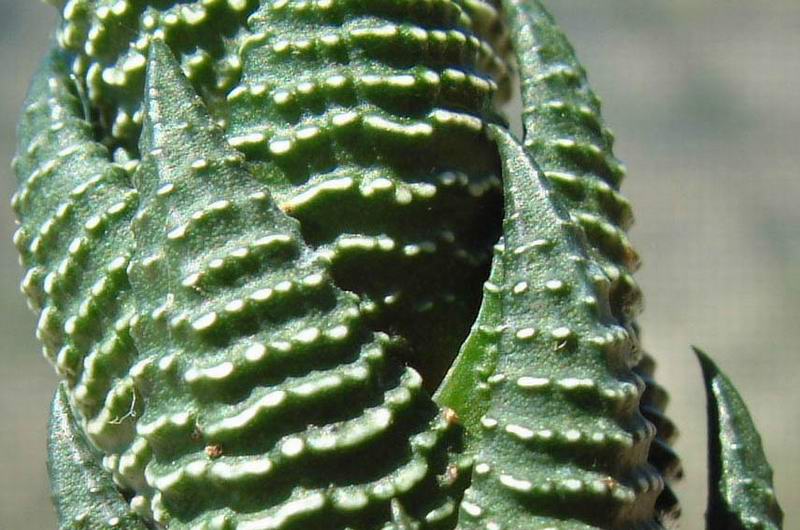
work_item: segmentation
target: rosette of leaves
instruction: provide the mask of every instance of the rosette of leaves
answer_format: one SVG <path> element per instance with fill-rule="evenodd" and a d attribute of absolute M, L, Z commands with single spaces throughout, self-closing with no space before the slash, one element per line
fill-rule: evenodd
<path fill-rule="evenodd" d="M 618 190 L 623 171 L 611 152 L 612 137 L 600 119 L 599 105 L 565 37 L 538 2 L 507 1 L 501 5 L 482 0 L 200 0 L 194 1 L 72 0 L 56 3 L 64 16 L 53 47 L 32 84 L 20 124 L 15 206 L 21 225 L 14 237 L 26 269 L 22 287 L 39 319 L 36 332 L 62 380 L 51 410 L 49 470 L 61 529 L 385 529 L 658 528 L 678 511 L 666 483 L 681 473 L 669 443 L 676 429 L 663 414 L 667 394 L 652 380 L 652 360 L 641 352 L 636 321 L 641 296 L 631 275 L 638 261 L 624 233 L 631 221 L 630 207 Z M 780 528 L 781 513 L 771 488 L 771 473 L 746 409 L 728 381 L 704 358 L 710 410 L 712 475 L 708 528 Z M 521 143 L 510 133 L 495 106 L 509 88 L 509 63 L 519 70 L 525 134 Z"/>

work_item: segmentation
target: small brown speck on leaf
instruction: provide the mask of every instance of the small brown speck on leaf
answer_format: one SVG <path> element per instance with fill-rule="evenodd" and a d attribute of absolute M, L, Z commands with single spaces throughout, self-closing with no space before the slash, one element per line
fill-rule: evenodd
<path fill-rule="evenodd" d="M 212 459 L 216 459 L 222 456 L 223 451 L 220 445 L 213 444 L 206 446 L 205 451 L 208 457 Z"/>
<path fill-rule="evenodd" d="M 454 465 L 450 465 L 447 469 L 447 476 L 448 480 L 451 484 L 456 482 L 458 480 L 459 474 L 459 469 L 458 467 Z"/>

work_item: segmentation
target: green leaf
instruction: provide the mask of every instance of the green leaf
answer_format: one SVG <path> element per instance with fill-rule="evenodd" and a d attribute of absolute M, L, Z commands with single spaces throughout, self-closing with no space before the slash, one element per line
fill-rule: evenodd
<path fill-rule="evenodd" d="M 554 193 L 586 234 L 590 254 L 610 280 L 609 295 L 611 314 L 638 340 L 637 316 L 641 310 L 641 292 L 633 276 L 640 261 L 625 232 L 633 221 L 630 203 L 618 191 L 625 170 L 613 153 L 613 136 L 602 119 L 600 101 L 589 85 L 586 74 L 566 36 L 539 0 L 503 0 L 503 12 L 519 69 L 523 111 L 524 145 L 552 186 Z M 646 387 L 640 406 L 645 417 L 657 426 L 657 436 L 650 450 L 650 461 L 667 480 L 679 478 L 682 474 L 680 461 L 670 446 L 678 431 L 664 413 L 668 399 L 665 391 L 653 380 L 654 361 L 644 352 L 642 358 L 635 370 L 645 381 Z M 676 517 L 680 508 L 668 487 L 659 500 L 658 508 L 664 517 Z"/>
<path fill-rule="evenodd" d="M 68 385 L 71 401 L 91 442 L 105 451 L 114 451 L 130 440 L 132 433 L 130 413 L 134 409 L 130 383 L 126 376 L 138 355 L 129 333 L 129 323 L 134 311 L 126 269 L 134 246 L 130 223 L 138 203 L 138 193 L 131 186 L 127 167 L 112 162 L 107 148 L 95 141 L 92 126 L 85 119 L 78 90 L 70 74 L 68 56 L 56 49 L 49 53 L 32 82 L 18 129 L 18 146 L 14 166 L 20 187 L 11 200 L 21 224 L 13 238 L 26 270 L 21 287 L 39 318 L 36 334 L 43 344 L 43 352 Z"/>
<path fill-rule="evenodd" d="M 142 358 L 130 372 L 143 409 L 136 419 L 136 437 L 115 462 L 117 473 L 133 483 L 146 480 L 146 486 L 136 489 L 137 498 L 151 506 L 154 521 L 169 528 L 276 529 L 347 527 L 356 529 L 379 528 L 392 520 L 392 501 L 404 510 L 408 519 L 424 529 L 446 528 L 452 522 L 460 487 L 456 457 L 451 454 L 454 426 L 422 390 L 420 375 L 394 361 L 395 341 L 368 328 L 356 296 L 338 289 L 330 279 L 328 257 L 304 243 L 297 222 L 280 210 L 262 184 L 253 177 L 241 154 L 230 147 L 166 45 L 154 40 L 150 47 L 141 151 L 144 157 L 133 178 L 142 199 L 132 227 L 137 245 L 129 272 L 139 312 L 131 330 Z"/>
<path fill-rule="evenodd" d="M 481 432 L 470 486 L 461 505 L 458 528 L 658 528 L 652 507 L 663 485 L 660 477 L 646 462 L 647 450 L 654 434 L 653 426 L 642 417 L 638 407 L 642 384 L 630 368 L 636 360 L 631 335 L 615 321 L 609 310 L 608 280 L 589 253 L 584 234 L 569 217 L 521 145 L 503 127 L 490 128 L 501 155 L 505 193 L 504 249 L 501 255 L 503 274 L 496 298 L 489 297 L 481 313 L 498 332 L 491 344 L 497 347 L 495 370 L 486 377 L 488 410 L 480 420 Z M 461 389 L 474 380 L 474 369 L 466 362 L 448 378 L 448 384 Z M 450 404 L 460 416 L 473 398 L 464 392 L 454 392 L 455 399 Z"/>
<path fill-rule="evenodd" d="M 499 349 L 497 340 L 500 332 L 501 314 L 500 287 L 503 283 L 502 241 L 496 246 L 489 279 L 485 283 L 483 301 L 474 324 L 457 357 L 434 396 L 436 402 L 456 412 L 459 420 L 466 432 L 465 440 L 467 452 L 473 454 L 477 449 L 481 435 L 480 420 L 487 411 L 489 404 L 489 386 L 488 379 L 495 371 Z"/>
<path fill-rule="evenodd" d="M 62 382 L 58 386 L 52 402 L 49 425 L 48 464 L 52 496 L 56 506 L 60 530 L 105 530 L 112 528 L 119 530 L 148 530 L 144 520 L 134 513 L 126 500 L 114 484 L 110 475 L 100 464 L 102 457 L 87 441 L 82 433 L 69 405 L 66 384 Z"/>
<path fill-rule="evenodd" d="M 111 3 L 101 0 L 71 0 L 65 7 L 62 2 L 55 3 L 61 13 L 61 22 L 57 32 L 57 44 L 72 60 L 72 73 L 85 89 L 90 100 L 95 118 L 102 126 L 99 131 L 103 142 L 116 148 L 130 158 L 137 158 L 137 146 L 142 124 L 142 105 L 148 43 L 157 34 L 178 52 L 187 74 L 194 86 L 208 102 L 215 115 L 224 116 L 226 96 L 241 75 L 240 47 L 251 35 L 246 28 L 246 21 L 260 2 L 256 0 L 157 2 L 122 0 Z"/>
<path fill-rule="evenodd" d="M 698 348 L 693 348 L 701 364 L 705 385 L 708 403 L 709 498 L 706 516 L 708 530 L 777 530 L 782 528 L 783 513 L 777 502 L 772 482 L 773 472 L 765 456 L 760 436 L 743 400 L 732 383 L 708 356 Z"/>
<path fill-rule="evenodd" d="M 481 283 L 488 273 L 492 246 L 499 235 L 502 208 L 496 152 L 483 133 L 484 123 L 498 121 L 494 101 L 509 71 L 497 42 L 501 36 L 498 11 L 491 0 L 445 0 L 432 3 L 410 0 L 279 1 L 275 0 L 190 0 L 171 2 L 72 0 L 62 12 L 58 43 L 72 60 L 73 73 L 88 95 L 101 141 L 114 147 L 115 156 L 138 160 L 146 57 L 150 41 L 157 35 L 173 50 L 188 78 L 233 147 L 245 154 L 254 174 L 264 183 L 282 209 L 300 221 L 305 242 L 330 254 L 332 278 L 339 288 L 358 293 L 371 329 L 401 335 L 408 344 L 396 353 L 423 375 L 425 387 L 433 391 L 450 365 L 478 310 Z"/>

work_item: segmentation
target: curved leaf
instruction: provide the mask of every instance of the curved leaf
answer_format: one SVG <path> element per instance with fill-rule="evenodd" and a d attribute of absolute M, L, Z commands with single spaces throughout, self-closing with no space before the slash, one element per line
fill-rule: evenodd
<path fill-rule="evenodd" d="M 48 465 L 52 494 L 57 510 L 60 530 L 106 530 L 110 528 L 118 530 L 146 530 L 150 528 L 137 514 L 133 513 L 127 501 L 116 487 L 110 475 L 101 465 L 102 455 L 92 448 L 83 435 L 69 405 L 66 384 L 61 382 L 53 398 L 49 422 Z"/>
<path fill-rule="evenodd" d="M 566 36 L 539 0 L 503 0 L 502 7 L 519 70 L 523 111 L 524 145 L 535 160 L 561 202 L 586 234 L 591 255 L 610 280 L 609 295 L 611 313 L 636 339 L 639 351 L 636 317 L 641 309 L 642 294 L 632 274 L 639 266 L 639 259 L 625 232 L 634 220 L 628 200 L 618 192 L 625 170 L 613 153 L 613 136 L 603 121 L 600 101 L 589 85 L 586 74 Z M 682 476 L 680 460 L 670 446 L 678 432 L 664 412 L 668 400 L 666 393 L 653 379 L 654 361 L 644 352 L 635 370 L 645 381 L 646 389 L 640 404 L 642 414 L 657 426 L 657 437 L 651 448 L 650 461 L 668 481 Z M 667 487 L 657 503 L 663 518 L 673 518 L 679 515 L 679 506 L 671 490 Z"/>
<path fill-rule="evenodd" d="M 653 505 L 663 485 L 660 477 L 645 461 L 655 428 L 639 414 L 640 381 L 629 368 L 636 360 L 631 336 L 609 314 L 608 281 L 588 253 L 584 233 L 573 223 L 526 152 L 505 128 L 491 127 L 492 135 L 498 144 L 503 164 L 506 211 L 502 260 L 503 277 L 496 297 L 489 298 L 482 314 L 498 333 L 490 345 L 497 347 L 496 366 L 486 378 L 488 409 L 480 420 L 480 434 L 471 484 L 461 505 L 458 527 L 464 530 L 476 528 L 660 528 L 654 517 Z M 461 372 L 453 372 L 447 382 L 455 388 L 474 380 L 473 368 L 466 362 Z M 457 394 L 452 406 L 460 415 L 469 413 L 458 406 L 466 394 Z"/>
<path fill-rule="evenodd" d="M 135 408 L 127 374 L 139 355 L 129 334 L 130 320 L 135 312 L 126 269 L 135 244 L 129 226 L 138 203 L 138 195 L 129 182 L 129 167 L 113 162 L 107 148 L 95 140 L 92 125 L 85 120 L 80 93 L 69 71 L 69 60 L 62 51 L 55 49 L 48 54 L 32 83 L 18 128 L 18 146 L 14 166 L 20 186 L 12 201 L 21 225 L 13 238 L 26 270 L 21 287 L 39 318 L 36 334 L 43 344 L 43 352 L 67 383 L 71 401 L 91 442 L 105 451 L 113 451 L 128 442 L 132 434 L 131 413 Z"/>
<path fill-rule="evenodd" d="M 465 438 L 468 453 L 474 453 L 477 449 L 481 435 L 480 421 L 487 411 L 489 404 L 489 387 L 488 378 L 495 372 L 499 350 L 497 339 L 500 333 L 502 315 L 501 310 L 500 289 L 503 284 L 503 264 L 502 260 L 503 246 L 502 240 L 495 248 L 490 276 L 484 286 L 484 296 L 477 318 L 455 361 L 434 396 L 435 402 L 457 412 L 458 417 L 467 434 Z"/>
<path fill-rule="evenodd" d="M 698 348 L 693 348 L 701 364 L 708 402 L 709 501 L 706 516 L 708 530 L 778 530 L 782 528 L 783 513 L 777 502 L 772 482 L 773 472 L 767 461 L 758 432 L 744 402 L 732 383 L 706 354 Z"/>

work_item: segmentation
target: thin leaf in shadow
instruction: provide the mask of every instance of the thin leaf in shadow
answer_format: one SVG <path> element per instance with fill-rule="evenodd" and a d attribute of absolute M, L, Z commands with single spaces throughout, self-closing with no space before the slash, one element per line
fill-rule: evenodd
<path fill-rule="evenodd" d="M 751 530 L 760 529 L 769 530 L 782 528 L 783 513 L 775 496 L 772 483 L 773 471 L 766 459 L 760 436 L 743 400 L 731 382 L 705 353 L 697 348 L 693 348 L 700 361 L 703 372 L 708 403 L 709 498 L 706 517 L 708 530 Z"/>

